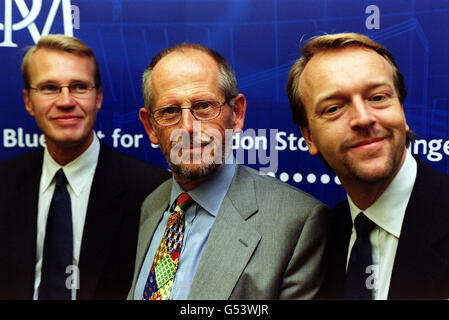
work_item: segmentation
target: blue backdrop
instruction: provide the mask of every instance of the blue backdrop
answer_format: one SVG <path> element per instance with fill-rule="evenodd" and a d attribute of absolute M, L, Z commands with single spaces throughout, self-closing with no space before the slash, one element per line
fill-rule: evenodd
<path fill-rule="evenodd" d="M 28 46 L 34 44 L 40 36 L 49 33 L 64 33 L 78 37 L 94 49 L 100 66 L 104 92 L 104 103 L 98 117 L 96 128 L 106 143 L 122 151 L 163 167 L 166 163 L 159 149 L 151 145 L 138 118 L 138 110 L 143 104 L 141 89 L 141 74 L 155 54 L 168 46 L 185 41 L 201 43 L 218 51 L 229 61 L 235 70 L 240 91 L 247 96 L 248 107 L 244 133 L 234 139 L 235 147 L 242 152 L 246 164 L 256 168 L 264 167 L 279 179 L 305 190 L 331 206 L 346 195 L 333 174 L 326 169 L 317 157 L 311 157 L 298 129 L 292 122 L 286 92 L 286 79 L 291 65 L 299 56 L 299 47 L 302 41 L 316 35 L 339 32 L 357 32 L 366 34 L 392 51 L 405 77 L 408 94 L 404 107 L 409 126 L 418 134 L 418 139 L 412 147 L 412 152 L 442 172 L 448 172 L 449 140 L 448 118 L 449 66 L 449 0 L 398 0 L 394 1 L 334 0 L 60 0 L 3 0 L 0 4 L 0 95 L 2 99 L 0 106 L 0 160 L 24 153 L 39 145 L 39 131 L 32 117 L 26 113 L 22 98 L 21 60 Z"/>

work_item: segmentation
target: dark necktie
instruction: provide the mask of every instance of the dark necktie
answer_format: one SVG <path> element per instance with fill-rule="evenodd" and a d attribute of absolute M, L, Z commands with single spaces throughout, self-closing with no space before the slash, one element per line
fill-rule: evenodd
<path fill-rule="evenodd" d="M 73 241 L 72 218 L 70 196 L 66 188 L 67 180 L 61 167 L 55 175 L 56 184 L 48 215 L 47 222 L 43 254 L 43 261 L 41 277 L 41 282 L 39 290 L 39 300 L 71 300 L 71 289 L 66 285 L 66 281 L 69 276 L 66 272 L 66 268 L 73 264 Z"/>
<path fill-rule="evenodd" d="M 171 294 L 173 283 L 177 270 L 183 242 L 184 230 L 184 214 L 187 209 L 195 201 L 186 193 L 181 193 L 177 199 L 176 206 L 170 215 L 167 224 L 166 229 L 156 253 L 147 280 L 142 300 L 168 300 Z"/>
<path fill-rule="evenodd" d="M 354 222 L 356 233 L 356 240 L 352 248 L 345 280 L 344 293 L 344 299 L 365 300 L 373 299 L 372 287 L 367 280 L 370 275 L 366 268 L 373 265 L 371 244 L 369 239 L 369 235 L 375 224 L 362 213 L 359 213 Z"/>

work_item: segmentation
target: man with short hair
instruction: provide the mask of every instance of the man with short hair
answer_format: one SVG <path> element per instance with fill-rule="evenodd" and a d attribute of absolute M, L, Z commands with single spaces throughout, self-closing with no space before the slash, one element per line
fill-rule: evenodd
<path fill-rule="evenodd" d="M 385 48 L 363 35 L 351 33 L 316 36 L 301 49 L 302 56 L 291 68 L 288 80 L 287 89 L 294 120 L 298 124 L 312 155 L 318 155 L 336 174 L 347 193 L 347 199 L 334 208 L 330 217 L 329 256 L 328 272 L 324 291 L 328 298 L 365 299 L 449 299 L 449 179 L 444 175 L 426 166 L 418 159 L 413 157 L 407 146 L 412 138 L 412 133 L 405 118 L 403 105 L 406 94 L 403 78 L 391 53 Z"/>
<path fill-rule="evenodd" d="M 153 144 L 159 144 L 173 172 L 173 179 L 163 184 L 146 199 L 143 204 L 133 285 L 128 298 L 140 300 L 182 299 L 307 299 L 316 297 L 324 274 L 322 260 L 325 244 L 325 205 L 301 191 L 271 177 L 259 175 L 257 171 L 235 163 L 231 150 L 232 132 L 242 131 L 246 109 L 246 98 L 238 92 L 234 73 L 226 60 L 215 51 L 197 44 L 185 43 L 168 48 L 155 57 L 142 76 L 145 105 L 140 111 L 139 116 Z"/>
<path fill-rule="evenodd" d="M 120 153 L 111 149 L 98 139 L 93 129 L 103 96 L 99 69 L 92 50 L 77 38 L 61 35 L 49 35 L 42 38 L 25 55 L 22 66 L 24 84 L 23 95 L 26 109 L 45 135 L 46 147 L 0 163 L 0 244 L 0 299 L 56 299 L 60 300 L 81 299 L 124 299 L 130 287 L 135 257 L 140 206 L 144 198 L 170 175 L 166 171 Z"/>

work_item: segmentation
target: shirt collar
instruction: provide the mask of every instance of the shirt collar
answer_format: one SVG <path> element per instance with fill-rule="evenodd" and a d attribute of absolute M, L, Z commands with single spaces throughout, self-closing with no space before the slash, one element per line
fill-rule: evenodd
<path fill-rule="evenodd" d="M 50 186 L 57 171 L 61 168 L 63 168 L 64 173 L 67 177 L 68 183 L 76 195 L 79 196 L 88 179 L 88 177 L 94 174 L 97 165 L 100 148 L 100 144 L 98 139 L 94 132 L 94 137 L 90 146 L 79 156 L 63 167 L 56 162 L 49 153 L 47 147 L 45 147 L 43 161 L 42 188 L 43 192 Z"/>
<path fill-rule="evenodd" d="M 194 189 L 188 191 L 189 194 L 195 202 L 208 212 L 214 216 L 216 216 L 231 183 L 236 169 L 235 159 L 232 157 L 232 163 L 226 162 L 218 172 L 218 173 L 208 179 Z M 170 199 L 171 205 L 176 200 L 180 193 L 185 192 L 173 177 L 173 181 Z"/>
<path fill-rule="evenodd" d="M 384 192 L 370 207 L 365 210 L 361 210 L 356 206 L 348 195 L 347 196 L 351 213 L 352 222 L 354 221 L 357 215 L 363 211 L 366 216 L 380 227 L 390 233 L 399 238 L 403 220 L 408 202 L 415 182 L 417 171 L 417 164 L 409 149 L 407 149 L 404 162 L 398 173 Z"/>

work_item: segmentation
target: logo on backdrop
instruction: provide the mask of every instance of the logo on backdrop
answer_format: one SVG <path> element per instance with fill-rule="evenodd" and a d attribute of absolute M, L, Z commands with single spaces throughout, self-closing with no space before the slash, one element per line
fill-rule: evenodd
<path fill-rule="evenodd" d="M 53 0 L 50 8 L 48 12 L 42 12 L 42 0 L 33 0 L 30 9 L 24 0 L 4 0 L 4 17 L 0 16 L 0 20 L 3 18 L 3 23 L 0 22 L 0 31 L 3 31 L 4 37 L 2 42 L 0 42 L 0 47 L 18 47 L 13 38 L 14 32 L 27 28 L 34 43 L 36 43 L 43 36 L 49 34 L 59 8 L 61 7 L 64 30 L 64 35 L 73 36 L 73 28 L 79 28 L 79 8 L 76 6 L 72 6 L 70 0 Z M 40 31 L 34 22 L 40 14 L 46 14 L 47 16 L 42 30 Z M 18 9 L 23 19 L 19 21 L 13 21 L 13 2 Z"/>

